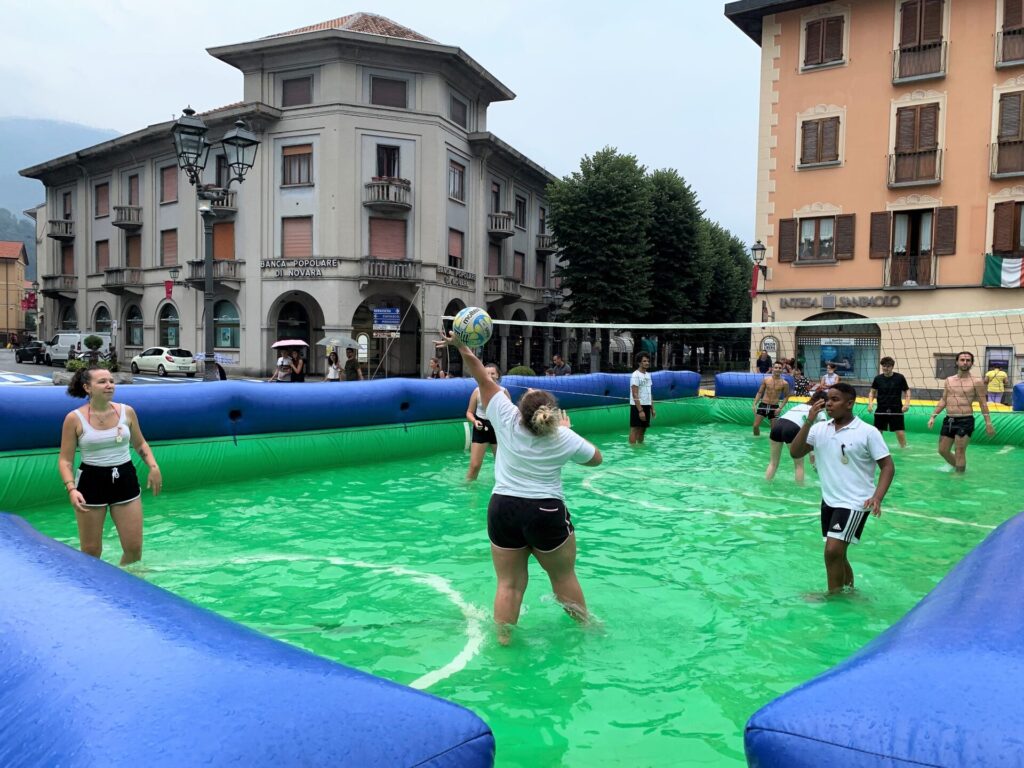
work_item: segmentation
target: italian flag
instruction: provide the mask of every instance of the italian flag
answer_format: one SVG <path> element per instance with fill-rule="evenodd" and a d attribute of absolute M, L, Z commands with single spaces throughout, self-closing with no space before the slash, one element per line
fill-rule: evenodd
<path fill-rule="evenodd" d="M 1024 288 L 1024 258 L 1004 258 L 991 254 L 986 254 L 983 287 Z"/>

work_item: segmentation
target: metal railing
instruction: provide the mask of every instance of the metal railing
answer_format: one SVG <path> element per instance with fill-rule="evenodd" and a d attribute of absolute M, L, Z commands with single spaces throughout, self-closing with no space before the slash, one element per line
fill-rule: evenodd
<path fill-rule="evenodd" d="M 365 183 L 363 205 L 371 207 L 411 208 L 412 204 L 411 195 L 411 184 L 408 180 L 395 178 L 382 178 Z"/>
<path fill-rule="evenodd" d="M 938 149 L 909 152 L 897 152 L 889 155 L 888 182 L 889 187 L 935 184 L 941 181 L 943 151 Z"/>
<path fill-rule="evenodd" d="M 997 141 L 991 145 L 990 154 L 990 176 L 994 178 L 1009 176 L 1024 175 L 1024 141 L 1016 140 L 1014 141 Z"/>
<path fill-rule="evenodd" d="M 496 212 L 488 214 L 488 231 L 489 235 L 497 237 L 506 237 L 514 235 L 514 217 L 513 212 Z"/>
<path fill-rule="evenodd" d="M 392 280 L 404 281 L 409 280 L 420 280 L 421 265 L 420 261 L 367 258 L 362 259 L 362 277 L 371 279 Z"/>
<path fill-rule="evenodd" d="M 903 287 L 922 287 L 933 286 L 933 257 L 929 252 L 920 254 L 892 254 L 889 259 L 886 271 L 886 287 L 894 288 Z"/>
<path fill-rule="evenodd" d="M 1015 29 L 1013 30 L 1001 31 L 997 32 L 997 65 L 1005 65 L 1024 61 L 1024 29 Z"/>
<path fill-rule="evenodd" d="M 142 212 L 143 210 L 141 206 L 124 205 L 113 207 L 113 214 L 112 225 L 127 229 L 134 229 L 142 226 Z"/>
<path fill-rule="evenodd" d="M 920 79 L 926 79 L 945 76 L 947 66 L 948 46 L 946 41 L 903 47 L 893 50 L 892 59 L 892 78 L 894 83 Z"/>

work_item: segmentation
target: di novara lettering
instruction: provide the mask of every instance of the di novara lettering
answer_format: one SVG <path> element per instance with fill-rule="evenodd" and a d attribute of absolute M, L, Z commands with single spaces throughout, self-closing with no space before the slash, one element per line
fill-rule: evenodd
<path fill-rule="evenodd" d="M 833 297 L 825 306 L 819 297 L 804 297 L 782 298 L 779 302 L 780 308 L 817 308 L 822 307 L 830 309 L 840 307 L 858 307 L 862 308 L 873 307 L 896 307 L 901 305 L 901 297 L 897 295 L 878 295 L 874 296 L 843 296 Z"/>
<path fill-rule="evenodd" d="M 335 258 L 311 258 L 309 259 L 273 259 L 261 260 L 260 265 L 261 270 L 273 270 L 273 276 L 287 278 L 312 278 L 323 277 L 325 268 L 338 268 L 341 259 Z"/>

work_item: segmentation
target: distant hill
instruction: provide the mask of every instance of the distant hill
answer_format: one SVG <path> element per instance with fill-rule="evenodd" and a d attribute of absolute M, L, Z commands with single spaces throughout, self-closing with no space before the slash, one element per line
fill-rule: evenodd
<path fill-rule="evenodd" d="M 18 176 L 20 169 L 81 149 L 97 144 L 119 135 L 116 131 L 96 128 L 74 123 L 50 120 L 10 117 L 0 117 L 0 208 L 10 212 L 23 230 L 25 221 L 31 225 L 21 212 L 44 201 L 44 187 L 40 182 Z M 29 251 L 29 279 L 35 278 L 34 227 L 26 245 Z M 1 217 L 9 230 L 15 223 Z M 18 239 L 8 230 L 6 239 Z"/>

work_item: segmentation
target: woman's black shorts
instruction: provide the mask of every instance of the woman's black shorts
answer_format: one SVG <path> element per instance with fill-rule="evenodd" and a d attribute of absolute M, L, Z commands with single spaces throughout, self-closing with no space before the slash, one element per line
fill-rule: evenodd
<path fill-rule="evenodd" d="M 486 419 L 477 419 L 484 426 L 480 429 L 476 429 L 475 424 L 472 428 L 472 443 L 479 444 L 497 444 L 496 434 L 490 421 Z"/>
<path fill-rule="evenodd" d="M 131 502 L 141 497 L 141 489 L 134 465 L 130 461 L 118 466 L 109 467 L 80 464 L 76 480 L 76 488 L 84 497 L 86 507 L 103 507 Z"/>
<path fill-rule="evenodd" d="M 569 512 L 561 499 L 553 498 L 540 499 L 524 498 L 493 494 L 488 507 L 488 534 L 493 545 L 503 549 L 522 549 L 528 547 L 540 552 L 550 552 L 561 546 L 574 531 Z"/>
<path fill-rule="evenodd" d="M 788 419 L 777 419 L 772 426 L 770 433 L 770 439 L 777 442 L 789 444 L 793 441 L 800 430 L 800 426 Z"/>
<path fill-rule="evenodd" d="M 635 405 L 630 405 L 630 427 L 645 429 L 650 427 L 653 409 L 653 405 L 640 405 L 646 415 L 646 420 L 639 419 L 639 412 Z"/>

